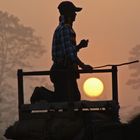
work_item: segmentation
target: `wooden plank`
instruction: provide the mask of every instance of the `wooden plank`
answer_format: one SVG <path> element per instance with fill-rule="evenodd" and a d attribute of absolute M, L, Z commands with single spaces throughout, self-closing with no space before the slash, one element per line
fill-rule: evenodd
<path fill-rule="evenodd" d="M 41 110 L 48 110 L 52 109 L 56 110 L 61 109 L 69 109 L 70 105 L 69 102 L 63 102 L 61 103 L 41 103 L 31 104 L 27 104 L 23 105 L 21 109 L 23 110 L 21 111 L 26 111 Z M 73 109 L 82 109 L 86 108 L 84 109 L 88 108 L 86 109 L 91 108 L 110 108 L 115 106 L 117 104 L 113 101 L 109 101 L 111 100 L 105 101 L 90 101 L 82 100 L 84 101 L 74 102 L 73 105 Z"/>
<path fill-rule="evenodd" d="M 24 72 L 22 73 L 24 77 L 25 76 L 39 76 L 46 75 L 50 75 L 50 71 L 27 71 L 29 72 Z M 79 73 L 83 74 L 90 73 L 101 73 L 112 72 L 112 69 L 99 69 L 87 70 L 83 70 L 79 69 L 79 71 L 78 69 Z M 63 71 L 62 69 L 61 71 Z"/>

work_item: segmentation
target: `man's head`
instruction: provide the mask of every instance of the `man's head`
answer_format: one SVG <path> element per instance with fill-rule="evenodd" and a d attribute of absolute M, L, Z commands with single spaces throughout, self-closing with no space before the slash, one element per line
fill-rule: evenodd
<path fill-rule="evenodd" d="M 64 1 L 60 3 L 58 7 L 60 14 L 61 15 L 67 16 L 71 16 L 76 15 L 76 12 L 79 12 L 83 9 L 79 7 L 77 7 L 71 2 L 69 1 Z"/>

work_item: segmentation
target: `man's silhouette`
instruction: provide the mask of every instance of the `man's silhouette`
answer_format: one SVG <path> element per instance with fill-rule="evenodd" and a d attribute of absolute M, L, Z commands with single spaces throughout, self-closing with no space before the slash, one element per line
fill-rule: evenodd
<path fill-rule="evenodd" d="M 56 101 L 79 101 L 81 98 L 76 79 L 79 78 L 78 67 L 78 66 L 83 69 L 91 70 L 93 66 L 87 65 L 86 65 L 78 58 L 77 53 L 80 49 L 88 46 L 88 40 L 83 39 L 77 46 L 76 41 L 76 34 L 72 27 L 75 20 L 77 14 L 76 13 L 81 11 L 82 9 L 83 8 L 76 7 L 72 2 L 68 1 L 64 1 L 59 4 L 58 9 L 60 13 L 59 22 L 60 20 L 60 22 L 54 33 L 52 45 L 52 57 L 53 63 L 50 76 L 51 80 L 54 84 L 55 91 L 56 95 Z"/>

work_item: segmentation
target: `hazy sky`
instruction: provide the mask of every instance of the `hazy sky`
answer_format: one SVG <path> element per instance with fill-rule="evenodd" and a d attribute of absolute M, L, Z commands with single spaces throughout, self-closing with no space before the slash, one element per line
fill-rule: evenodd
<path fill-rule="evenodd" d="M 74 24 L 74 28 L 77 34 L 77 42 L 84 38 L 89 40 L 89 48 L 82 50 L 79 55 L 85 63 L 90 64 L 94 66 L 98 66 L 108 64 L 114 64 L 118 63 L 127 62 L 130 56 L 129 51 L 138 44 L 140 44 L 140 0 L 72 0 L 76 5 L 83 8 L 83 9 L 77 16 L 76 22 Z M 52 63 L 51 58 L 51 44 L 53 32 L 57 25 L 59 16 L 58 12 L 57 7 L 61 0 L 4 0 L 0 0 L 0 10 L 5 11 L 16 16 L 20 19 L 22 24 L 33 27 L 38 35 L 42 37 L 43 41 L 47 48 L 47 52 L 45 57 L 41 63 L 39 63 L 39 68 L 45 69 L 49 69 Z M 139 91 L 138 90 L 134 90 L 130 87 L 126 85 L 126 83 L 130 76 L 130 72 L 127 66 L 119 68 L 118 78 L 119 76 L 119 101 L 122 106 L 136 106 L 138 103 L 137 99 Z"/>

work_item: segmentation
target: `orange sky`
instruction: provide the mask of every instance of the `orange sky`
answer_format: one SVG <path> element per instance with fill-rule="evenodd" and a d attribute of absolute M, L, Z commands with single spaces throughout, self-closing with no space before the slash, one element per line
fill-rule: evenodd
<path fill-rule="evenodd" d="M 83 9 L 77 16 L 76 22 L 74 24 L 74 28 L 77 34 L 77 42 L 84 38 L 89 40 L 89 47 L 81 51 L 79 55 L 85 63 L 92 64 L 90 65 L 97 66 L 107 64 L 114 64 L 118 63 L 127 62 L 129 57 L 130 57 L 129 52 L 135 45 L 140 44 L 140 0 L 72 0 L 75 4 L 75 5 L 83 7 Z M 52 35 L 54 30 L 58 23 L 58 12 L 57 7 L 61 0 L 50 0 L 52 1 L 45 0 L 21 0 L 23 1 L 15 0 L 0 0 L 0 10 L 8 12 L 16 16 L 20 19 L 22 24 L 33 27 L 38 35 L 42 37 L 43 41 L 47 48 L 47 52 L 42 62 L 38 64 L 38 69 L 49 69 L 52 63 L 51 58 L 51 45 Z M 127 66 L 119 68 L 119 96 L 120 104 L 123 106 L 131 105 L 134 106 L 138 104 L 137 98 L 139 91 L 135 91 L 130 87 L 125 84 L 130 76 L 130 72 Z"/>

